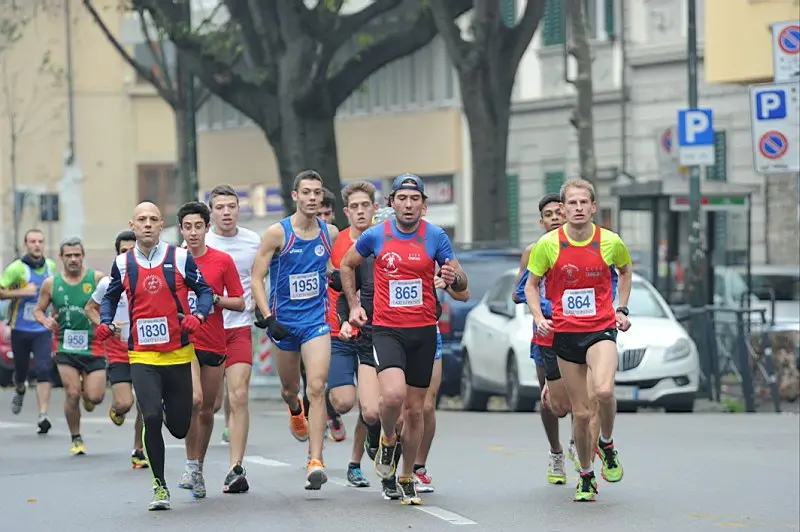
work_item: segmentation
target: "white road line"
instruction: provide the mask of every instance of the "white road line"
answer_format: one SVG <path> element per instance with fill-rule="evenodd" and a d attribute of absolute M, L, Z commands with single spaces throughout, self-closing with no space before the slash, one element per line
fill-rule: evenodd
<path fill-rule="evenodd" d="M 266 458 L 261 456 L 245 456 L 244 461 L 260 465 L 267 467 L 289 467 L 290 464 L 283 462 Z"/>
<path fill-rule="evenodd" d="M 6 422 L 0 421 L 0 429 L 9 429 L 28 428 L 35 427 L 35 424 L 28 423 Z"/>
<path fill-rule="evenodd" d="M 436 506 L 416 506 L 413 508 L 430 515 L 436 517 L 453 525 L 476 525 L 478 523 L 458 514 L 449 511 Z"/>

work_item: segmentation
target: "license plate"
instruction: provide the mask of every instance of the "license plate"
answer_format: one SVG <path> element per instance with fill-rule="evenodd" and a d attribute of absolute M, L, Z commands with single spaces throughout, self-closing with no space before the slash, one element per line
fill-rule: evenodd
<path fill-rule="evenodd" d="M 615 388 L 615 395 L 618 400 L 634 400 L 634 401 L 639 399 L 639 388 L 636 386 L 619 386 L 618 384 Z"/>

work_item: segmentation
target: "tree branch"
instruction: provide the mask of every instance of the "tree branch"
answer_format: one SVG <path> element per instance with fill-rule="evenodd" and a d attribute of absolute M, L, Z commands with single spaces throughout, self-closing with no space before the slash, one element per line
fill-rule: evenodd
<path fill-rule="evenodd" d="M 332 17 L 328 17 L 330 26 L 325 25 L 329 33 L 323 40 L 325 48 L 331 50 L 331 55 L 335 53 L 340 47 L 362 29 L 365 24 L 379 16 L 401 5 L 406 0 L 375 0 L 357 12 L 347 15 L 339 15 Z M 320 6 L 327 3 L 323 0 L 319 0 Z M 341 9 L 342 0 L 338 0 L 337 3 Z M 335 12 L 338 14 L 338 8 Z M 419 0 L 412 0 L 416 2 Z M 330 12 L 327 8 L 326 11 Z"/>
<path fill-rule="evenodd" d="M 157 46 L 155 41 L 151 38 L 150 31 L 145 16 L 144 10 L 137 10 L 138 13 L 140 29 L 147 45 L 149 51 L 164 81 L 165 88 L 174 94 L 177 94 L 176 86 L 173 82 L 172 77 L 169 71 L 169 64 L 165 52 L 163 39 L 159 39 Z"/>
<path fill-rule="evenodd" d="M 153 86 L 162 99 L 174 108 L 178 105 L 176 95 L 163 85 L 155 74 L 144 67 L 130 55 L 114 36 L 109 29 L 93 5 L 92 0 L 84 0 L 83 3 L 85 7 L 105 38 L 118 53 L 139 75 Z"/>
<path fill-rule="evenodd" d="M 195 112 L 199 111 L 205 104 L 209 100 L 212 95 L 211 91 L 201 83 L 195 83 Z"/>
<path fill-rule="evenodd" d="M 523 15 L 514 29 L 507 35 L 507 39 L 504 48 L 509 50 L 509 63 L 516 69 L 529 45 L 544 15 L 547 0 L 528 0 Z"/>
<path fill-rule="evenodd" d="M 438 33 L 442 38 L 445 43 L 446 48 L 451 61 L 457 70 L 461 71 L 464 67 L 470 50 L 471 44 L 463 39 L 461 35 L 461 29 L 458 25 L 449 3 L 442 1 L 434 1 L 429 3 L 432 14 Z"/>

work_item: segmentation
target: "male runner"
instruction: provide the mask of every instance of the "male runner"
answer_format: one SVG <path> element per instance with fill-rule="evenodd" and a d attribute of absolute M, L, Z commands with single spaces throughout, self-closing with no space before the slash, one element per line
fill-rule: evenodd
<path fill-rule="evenodd" d="M 326 276 L 332 245 L 338 234 L 338 229 L 317 219 L 317 210 L 322 199 L 322 177 L 312 169 L 297 174 L 293 184 L 292 197 L 298 207 L 294 214 L 269 227 L 265 234 L 253 268 L 253 296 L 259 311 L 255 325 L 266 329 L 278 350 L 275 357 L 282 388 L 281 394 L 289 409 L 291 434 L 299 441 L 310 440 L 310 459 L 307 466 L 306 489 L 318 490 L 327 480 L 322 459 L 322 451 L 327 415 L 325 407 L 325 389 L 330 361 L 330 327 L 325 320 L 327 299 Z M 305 420 L 303 403 L 300 397 L 300 355 L 303 360 L 308 381 L 309 419 Z M 270 295 L 268 303 L 262 281 L 269 271 L 270 277 Z"/>
<path fill-rule="evenodd" d="M 243 463 L 249 429 L 249 391 L 253 357 L 252 340 L 253 308 L 251 294 L 251 273 L 261 240 L 259 234 L 238 225 L 239 199 L 233 188 L 227 185 L 219 185 L 211 191 L 209 203 L 213 225 L 205 238 L 206 245 L 229 254 L 233 258 L 243 290 L 243 296 L 246 308 L 241 312 L 223 309 L 223 317 L 226 334 L 227 356 L 225 363 L 225 378 L 228 386 L 225 392 L 226 416 L 226 426 L 222 441 L 228 440 L 230 444 L 229 452 L 230 468 L 223 485 L 223 493 L 245 493 L 250 489 Z"/>
<path fill-rule="evenodd" d="M 558 357 L 559 368 L 572 405 L 574 434 L 581 470 L 575 496 L 576 501 L 595 501 L 597 487 L 592 463 L 595 452 L 602 459 L 602 477 L 609 482 L 619 482 L 624 474 L 612 438 L 616 406 L 614 394 L 614 382 L 617 365 L 616 329 L 624 331 L 630 327 L 627 305 L 631 288 L 631 259 L 627 248 L 617 234 L 595 226 L 591 221 L 596 209 L 594 188 L 589 182 L 578 178 L 562 185 L 561 199 L 566 211 L 566 225 L 541 237 L 532 253 L 528 268 L 531 273 L 526 285 L 526 294 L 538 333 L 545 336 L 555 331 L 553 347 Z M 587 367 L 591 372 L 594 394 L 598 403 L 601 432 L 598 440 L 593 442 L 590 430 L 591 402 L 587 378 Z M 547 289 L 553 303 L 553 318 L 543 316 L 538 282 L 547 274 Z M 619 273 L 619 299 L 621 306 L 615 310 L 613 306 L 613 266 Z"/>
<path fill-rule="evenodd" d="M 444 230 L 421 219 L 426 199 L 423 182 L 417 175 L 403 174 L 394 180 L 390 198 L 397 220 L 385 222 L 366 231 L 344 258 L 341 265 L 343 291 L 350 306 L 350 324 L 357 326 L 365 325 L 368 317 L 356 294 L 356 281 L 354 268 L 371 255 L 375 256 L 374 275 L 373 354 L 376 362 L 381 392 L 381 418 L 382 432 L 375 464 L 376 472 L 384 479 L 396 473 L 394 454 L 397 438 L 396 432 L 398 420 L 403 413 L 403 470 L 398 482 L 403 493 L 402 504 L 421 504 L 413 478 L 413 467 L 423 430 L 423 409 L 426 392 L 430 385 L 436 351 L 436 298 L 433 283 L 436 263 L 440 265 L 441 276 L 457 293 L 467 289 L 467 280 L 453 254 L 449 238 Z"/>
<path fill-rule="evenodd" d="M 51 331 L 56 330 L 56 352 L 53 356 L 65 391 L 64 413 L 71 436 L 71 454 L 83 455 L 86 451 L 80 432 L 80 400 L 82 396 L 94 405 L 100 404 L 104 398 L 106 383 L 106 366 L 104 349 L 101 340 L 95 338 L 95 327 L 87 317 L 84 310 L 99 281 L 105 276 L 100 272 L 85 268 L 83 263 L 85 252 L 80 238 L 71 238 L 63 241 L 59 249 L 64 271 L 44 280 L 33 316 L 37 322 Z M 44 314 L 52 303 L 57 319 Z"/>
<path fill-rule="evenodd" d="M 328 287 L 329 302 L 327 320 L 331 328 L 331 359 L 328 380 L 328 395 L 337 415 L 349 412 L 354 406 L 356 399 L 356 375 L 358 375 L 359 395 L 362 396 L 362 364 L 360 354 L 364 356 L 368 368 L 364 371 L 371 371 L 374 384 L 376 381 L 370 345 L 367 350 L 361 348 L 353 341 L 349 341 L 352 331 L 347 335 L 348 340 L 339 339 L 340 323 L 337 307 L 340 292 L 332 287 Z M 345 204 L 344 211 L 350 223 L 348 229 L 342 231 L 333 246 L 331 254 L 331 263 L 334 268 L 338 268 L 344 255 L 366 229 L 370 227 L 377 208 L 375 201 L 376 190 L 373 184 L 363 181 L 348 184 L 342 191 L 342 198 Z M 361 460 L 365 451 L 364 445 L 367 433 L 367 428 L 360 416 L 355 429 L 352 453 L 347 470 L 347 480 L 350 486 L 369 488 L 370 484 L 361 470 Z M 329 417 L 329 425 L 332 437 L 336 438 L 336 420 Z M 339 417 L 340 426 L 344 432 L 344 425 Z M 375 396 L 377 400 L 377 388 L 374 386 Z M 368 290 L 372 293 L 371 286 Z"/>
<path fill-rule="evenodd" d="M 144 444 L 153 475 L 153 497 L 148 510 L 167 510 L 171 508 L 170 497 L 164 475 L 165 450 L 161 427 L 164 423 L 172 435 L 180 440 L 187 436 L 192 416 L 193 392 L 191 363 L 196 357 L 189 335 L 197 331 L 210 312 L 213 304 L 213 293 L 203 278 L 192 256 L 185 250 L 160 241 L 163 222 L 159 209 L 149 201 L 135 207 L 130 225 L 136 237 L 136 246 L 124 255 L 118 256 L 112 266 L 109 285 L 101 304 L 101 324 L 96 328 L 95 335 L 100 342 L 113 336 L 116 327 L 113 323 L 119 301 L 124 291 L 129 304 L 130 320 L 129 356 L 132 379 L 144 420 Z M 193 290 L 197 298 L 196 309 L 192 314 L 188 301 L 188 289 Z"/>
<path fill-rule="evenodd" d="M 323 187 L 323 196 L 316 216 L 326 223 L 331 224 L 335 224 L 335 214 L 336 196 L 332 191 L 325 187 Z"/>
<path fill-rule="evenodd" d="M 14 354 L 14 373 L 15 393 L 12 399 L 11 409 L 14 414 L 19 414 L 22 408 L 30 366 L 30 356 L 33 356 L 37 375 L 36 393 L 39 411 L 38 426 L 38 434 L 47 434 L 52 425 L 47 413 L 52 386 L 50 379 L 52 364 L 51 358 L 52 332 L 37 322 L 33 314 L 41 287 L 46 279 L 50 278 L 56 271 L 55 261 L 44 258 L 44 233 L 38 229 L 30 229 L 25 234 L 24 239 L 26 254 L 13 262 L 7 267 L 0 278 L 0 299 L 12 299 L 8 313 L 11 332 L 11 347 Z"/>
<path fill-rule="evenodd" d="M 227 347 L 222 313 L 212 308 L 207 320 L 192 337 L 197 359 L 192 361 L 192 373 L 194 394 L 199 396 L 200 408 L 193 411 L 190 429 L 185 442 L 187 459 L 185 471 L 179 483 L 179 487 L 192 490 L 194 498 L 204 498 L 206 494 L 203 466 L 213 428 L 214 418 L 214 408 L 223 380 Z M 210 210 L 204 203 L 190 202 L 183 205 L 177 213 L 180 230 L 188 248 L 206 282 L 213 291 L 213 299 L 215 307 L 242 313 L 246 308 L 241 284 L 234 261 L 227 253 L 208 247 L 204 241 L 210 226 Z M 188 302 L 192 314 L 197 310 L 197 296 L 191 290 L 188 294 Z"/>
<path fill-rule="evenodd" d="M 113 322 L 119 335 L 108 338 L 104 344 L 108 363 L 107 372 L 112 391 L 112 405 L 109 409 L 109 417 L 115 425 L 120 426 L 124 423 L 125 416 L 133 406 L 134 400 L 128 352 L 128 340 L 130 335 L 129 312 L 126 295 L 122 293 Z M 142 439 L 143 421 L 142 414 L 138 406 L 134 429 L 134 448 L 131 454 L 131 461 L 133 469 L 140 469 L 150 467 L 144 452 Z M 110 280 L 108 276 L 101 279 L 85 308 L 86 315 L 95 327 L 100 325 L 100 306 L 107 290 Z M 123 255 L 135 246 L 135 234 L 129 230 L 118 233 L 115 242 L 115 249 L 118 256 Z"/>

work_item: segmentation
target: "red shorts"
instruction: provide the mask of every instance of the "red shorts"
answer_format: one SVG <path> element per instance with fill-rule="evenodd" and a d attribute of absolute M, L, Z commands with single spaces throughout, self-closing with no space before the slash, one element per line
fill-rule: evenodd
<path fill-rule="evenodd" d="M 235 364 L 243 363 L 252 366 L 253 361 L 252 344 L 252 336 L 251 327 L 248 326 L 226 329 L 227 355 L 225 368 L 228 368 Z"/>

